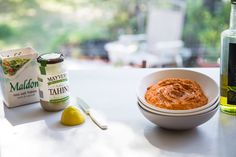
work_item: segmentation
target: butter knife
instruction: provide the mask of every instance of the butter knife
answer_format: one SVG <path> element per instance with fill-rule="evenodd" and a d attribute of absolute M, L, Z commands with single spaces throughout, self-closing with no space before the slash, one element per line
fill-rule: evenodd
<path fill-rule="evenodd" d="M 82 98 L 77 97 L 77 103 L 80 107 L 85 113 L 86 114 L 90 117 L 90 118 L 100 129 L 104 130 L 108 129 L 108 127 L 104 122 L 103 120 L 98 118 L 99 117 L 94 115 L 97 115 L 95 111 L 89 107 L 89 106 L 86 102 L 81 99 Z"/>

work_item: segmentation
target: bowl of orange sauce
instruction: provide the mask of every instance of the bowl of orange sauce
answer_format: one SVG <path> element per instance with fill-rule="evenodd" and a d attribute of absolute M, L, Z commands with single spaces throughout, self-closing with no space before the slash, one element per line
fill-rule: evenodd
<path fill-rule="evenodd" d="M 217 83 L 210 77 L 202 73 L 189 70 L 181 69 L 168 69 L 166 70 L 162 70 L 146 75 L 140 82 L 136 91 L 138 103 L 138 107 L 143 115 L 149 120 L 155 124 L 165 128 L 172 129 L 189 129 L 197 126 L 207 121 L 213 117 L 219 107 L 219 88 Z"/>
<path fill-rule="evenodd" d="M 199 111 L 207 108 L 214 104 L 219 97 L 219 88 L 216 82 L 210 77 L 204 74 L 197 72 L 189 70 L 179 69 L 170 69 L 168 70 L 163 70 L 159 71 L 149 74 L 142 79 L 137 89 L 137 97 L 140 102 L 151 109 L 156 110 L 160 112 L 181 114 Z"/>

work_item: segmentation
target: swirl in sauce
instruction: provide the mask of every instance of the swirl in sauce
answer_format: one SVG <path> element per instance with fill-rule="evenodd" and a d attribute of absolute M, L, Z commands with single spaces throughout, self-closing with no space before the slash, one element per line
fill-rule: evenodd
<path fill-rule="evenodd" d="M 194 81 L 186 79 L 173 78 L 169 78 L 158 82 L 158 83 L 153 85 L 148 88 L 146 93 L 145 96 L 146 101 L 150 104 L 161 108 L 175 110 L 185 110 L 197 108 L 207 104 L 208 100 L 208 99 L 203 92 L 199 84 Z"/>

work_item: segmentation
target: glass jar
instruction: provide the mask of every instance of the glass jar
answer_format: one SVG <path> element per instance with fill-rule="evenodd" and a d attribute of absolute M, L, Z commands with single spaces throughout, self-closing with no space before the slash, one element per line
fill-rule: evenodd
<path fill-rule="evenodd" d="M 58 111 L 64 109 L 69 103 L 69 92 L 68 79 L 68 75 L 66 69 L 64 65 L 64 57 L 62 54 L 54 53 L 46 53 L 48 54 L 43 54 L 38 57 L 37 61 L 39 65 L 39 73 L 38 77 L 39 87 L 40 102 L 43 109 L 47 111 Z"/>

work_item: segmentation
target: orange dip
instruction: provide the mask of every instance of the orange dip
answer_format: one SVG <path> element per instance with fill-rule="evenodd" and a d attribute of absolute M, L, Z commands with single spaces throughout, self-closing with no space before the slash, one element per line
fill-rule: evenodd
<path fill-rule="evenodd" d="M 148 88 L 146 93 L 145 96 L 146 101 L 152 105 L 162 108 L 166 109 L 177 110 L 185 110 L 197 108 L 207 104 L 208 100 L 208 99 L 204 94 L 199 84 L 194 81 L 186 79 L 173 78 L 169 78 L 158 82 L 158 83 L 153 85 Z"/>

